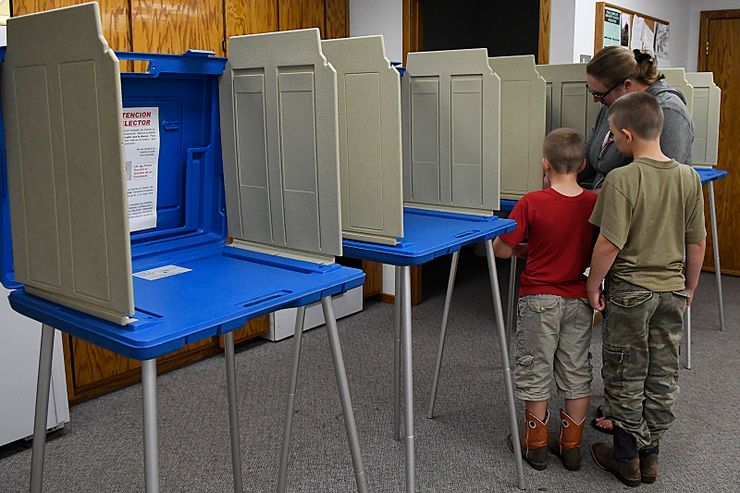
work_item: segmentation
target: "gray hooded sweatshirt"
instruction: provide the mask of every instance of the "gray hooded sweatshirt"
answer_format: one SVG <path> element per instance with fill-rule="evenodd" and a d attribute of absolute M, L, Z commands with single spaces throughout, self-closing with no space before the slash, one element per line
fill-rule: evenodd
<path fill-rule="evenodd" d="M 692 164 L 691 153 L 694 137 L 694 126 L 686 105 L 686 100 L 682 93 L 668 85 L 662 78 L 649 86 L 647 92 L 655 96 L 664 114 L 664 123 L 660 141 L 662 150 L 665 155 L 683 164 Z M 587 142 L 587 162 L 589 167 L 595 175 L 592 188 L 600 188 L 606 175 L 612 170 L 630 163 L 632 159 L 622 155 L 615 144 L 611 143 L 603 147 L 604 142 L 609 131 L 608 118 L 608 110 L 607 106 L 602 106 L 594 126 L 591 130 Z"/>

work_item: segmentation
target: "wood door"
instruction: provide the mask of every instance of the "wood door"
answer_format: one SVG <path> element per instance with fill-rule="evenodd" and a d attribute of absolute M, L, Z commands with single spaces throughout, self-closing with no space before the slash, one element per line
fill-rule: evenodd
<path fill-rule="evenodd" d="M 740 9 L 732 10 L 702 12 L 698 66 L 700 71 L 711 71 L 714 75 L 714 81 L 722 90 L 718 163 L 717 168 L 730 171 L 728 177 L 714 184 L 722 273 L 740 275 L 740 250 L 734 247 L 740 243 L 740 212 L 738 208 L 736 198 L 740 193 L 740 112 L 740 64 L 736 62 L 740 57 Z M 705 267 L 712 269 L 714 264 L 711 243 L 714 239 L 710 237 L 705 260 Z M 706 224 L 709 229 L 709 211 L 706 203 Z"/>

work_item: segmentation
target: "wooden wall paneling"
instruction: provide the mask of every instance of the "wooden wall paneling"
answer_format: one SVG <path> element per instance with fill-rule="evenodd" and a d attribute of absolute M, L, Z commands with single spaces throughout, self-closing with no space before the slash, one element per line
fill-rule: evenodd
<path fill-rule="evenodd" d="M 234 331 L 234 338 L 235 344 L 237 344 L 257 337 L 269 333 L 269 315 L 265 315 L 249 321 L 241 328 Z M 219 348 L 224 350 L 224 337 L 220 336 L 218 339 Z"/>
<path fill-rule="evenodd" d="M 325 0 L 325 28 L 322 32 L 322 39 L 341 38 L 349 37 L 349 11 L 348 0 Z"/>
<path fill-rule="evenodd" d="M 403 65 L 406 65 L 407 54 L 410 52 L 415 52 L 421 49 L 423 34 L 421 19 L 420 4 L 421 0 L 403 0 L 402 20 L 403 26 Z"/>
<path fill-rule="evenodd" d="M 274 31 L 278 31 L 278 4 L 277 0 L 224 0 L 226 42 L 232 36 Z"/>
<path fill-rule="evenodd" d="M 740 66 L 735 62 L 740 54 L 740 9 L 709 11 L 701 11 L 698 64 L 699 70 L 713 72 L 714 82 L 722 89 L 719 141 L 718 168 L 728 170 L 730 175 L 714 184 L 722 272 L 726 274 L 740 275 L 740 250 L 735 247 L 740 241 L 740 210 L 735 199 L 740 193 L 740 141 L 737 137 L 740 132 Z M 712 243 L 714 239 L 709 236 L 704 266 L 713 271 L 713 258 Z M 710 228 L 708 204 L 705 200 L 706 225 Z"/>
<path fill-rule="evenodd" d="M 132 44 L 134 51 L 180 54 L 189 49 L 210 50 L 219 55 L 224 55 L 224 0 L 131 0 Z"/>
<path fill-rule="evenodd" d="M 13 0 L 12 5 L 12 16 L 16 16 L 25 15 L 30 13 L 39 12 L 38 1 L 36 0 Z"/>
<path fill-rule="evenodd" d="M 538 33 L 538 52 L 537 63 L 542 64 L 548 64 L 549 62 L 551 10 L 551 0 L 540 0 L 539 32 Z"/>
<path fill-rule="evenodd" d="M 279 30 L 285 30 L 302 29 L 314 27 L 319 28 L 321 32 L 321 38 L 325 37 L 325 0 L 279 0 L 278 14 L 279 16 Z"/>
<path fill-rule="evenodd" d="M 104 33 L 109 45 L 115 50 L 131 50 L 131 41 L 129 19 L 129 0 L 98 0 Z M 23 15 L 84 3 L 90 0 L 13 0 L 13 16 Z"/>
<path fill-rule="evenodd" d="M 362 263 L 362 269 L 366 275 L 363 287 L 363 299 L 382 294 L 382 263 L 363 260 Z"/>

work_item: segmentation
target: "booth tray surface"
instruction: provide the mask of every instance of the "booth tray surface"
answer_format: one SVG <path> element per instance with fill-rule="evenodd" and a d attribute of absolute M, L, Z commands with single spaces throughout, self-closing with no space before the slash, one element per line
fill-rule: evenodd
<path fill-rule="evenodd" d="M 24 315 L 127 357 L 139 360 L 151 359 L 181 348 L 190 343 L 237 329 L 251 319 L 281 309 L 305 305 L 362 285 L 364 278 L 362 271 L 333 264 L 325 265 L 283 258 L 226 246 L 192 250 L 183 256 L 155 265 L 143 265 L 134 261 L 134 273 L 171 264 L 189 271 L 155 280 L 133 277 L 136 321 L 126 326 L 120 326 L 29 294 L 20 288 L 9 295 L 11 308 Z"/>
<path fill-rule="evenodd" d="M 377 261 L 395 265 L 418 265 L 423 264 L 437 257 L 455 252 L 465 245 L 485 241 L 514 230 L 516 226 L 515 221 L 492 216 L 488 217 L 474 215 L 409 208 L 404 208 L 404 237 L 394 246 L 351 240 L 343 240 L 343 254 L 348 257 Z"/>

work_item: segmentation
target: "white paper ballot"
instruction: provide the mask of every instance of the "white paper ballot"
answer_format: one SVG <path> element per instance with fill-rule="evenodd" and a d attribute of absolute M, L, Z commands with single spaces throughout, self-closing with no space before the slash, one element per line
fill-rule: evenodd
<path fill-rule="evenodd" d="M 158 107 L 135 107 L 123 109 L 122 118 L 125 169 L 127 181 L 129 224 L 131 232 L 155 227 L 157 219 L 157 182 L 158 162 L 160 147 L 160 137 L 158 113 Z"/>

